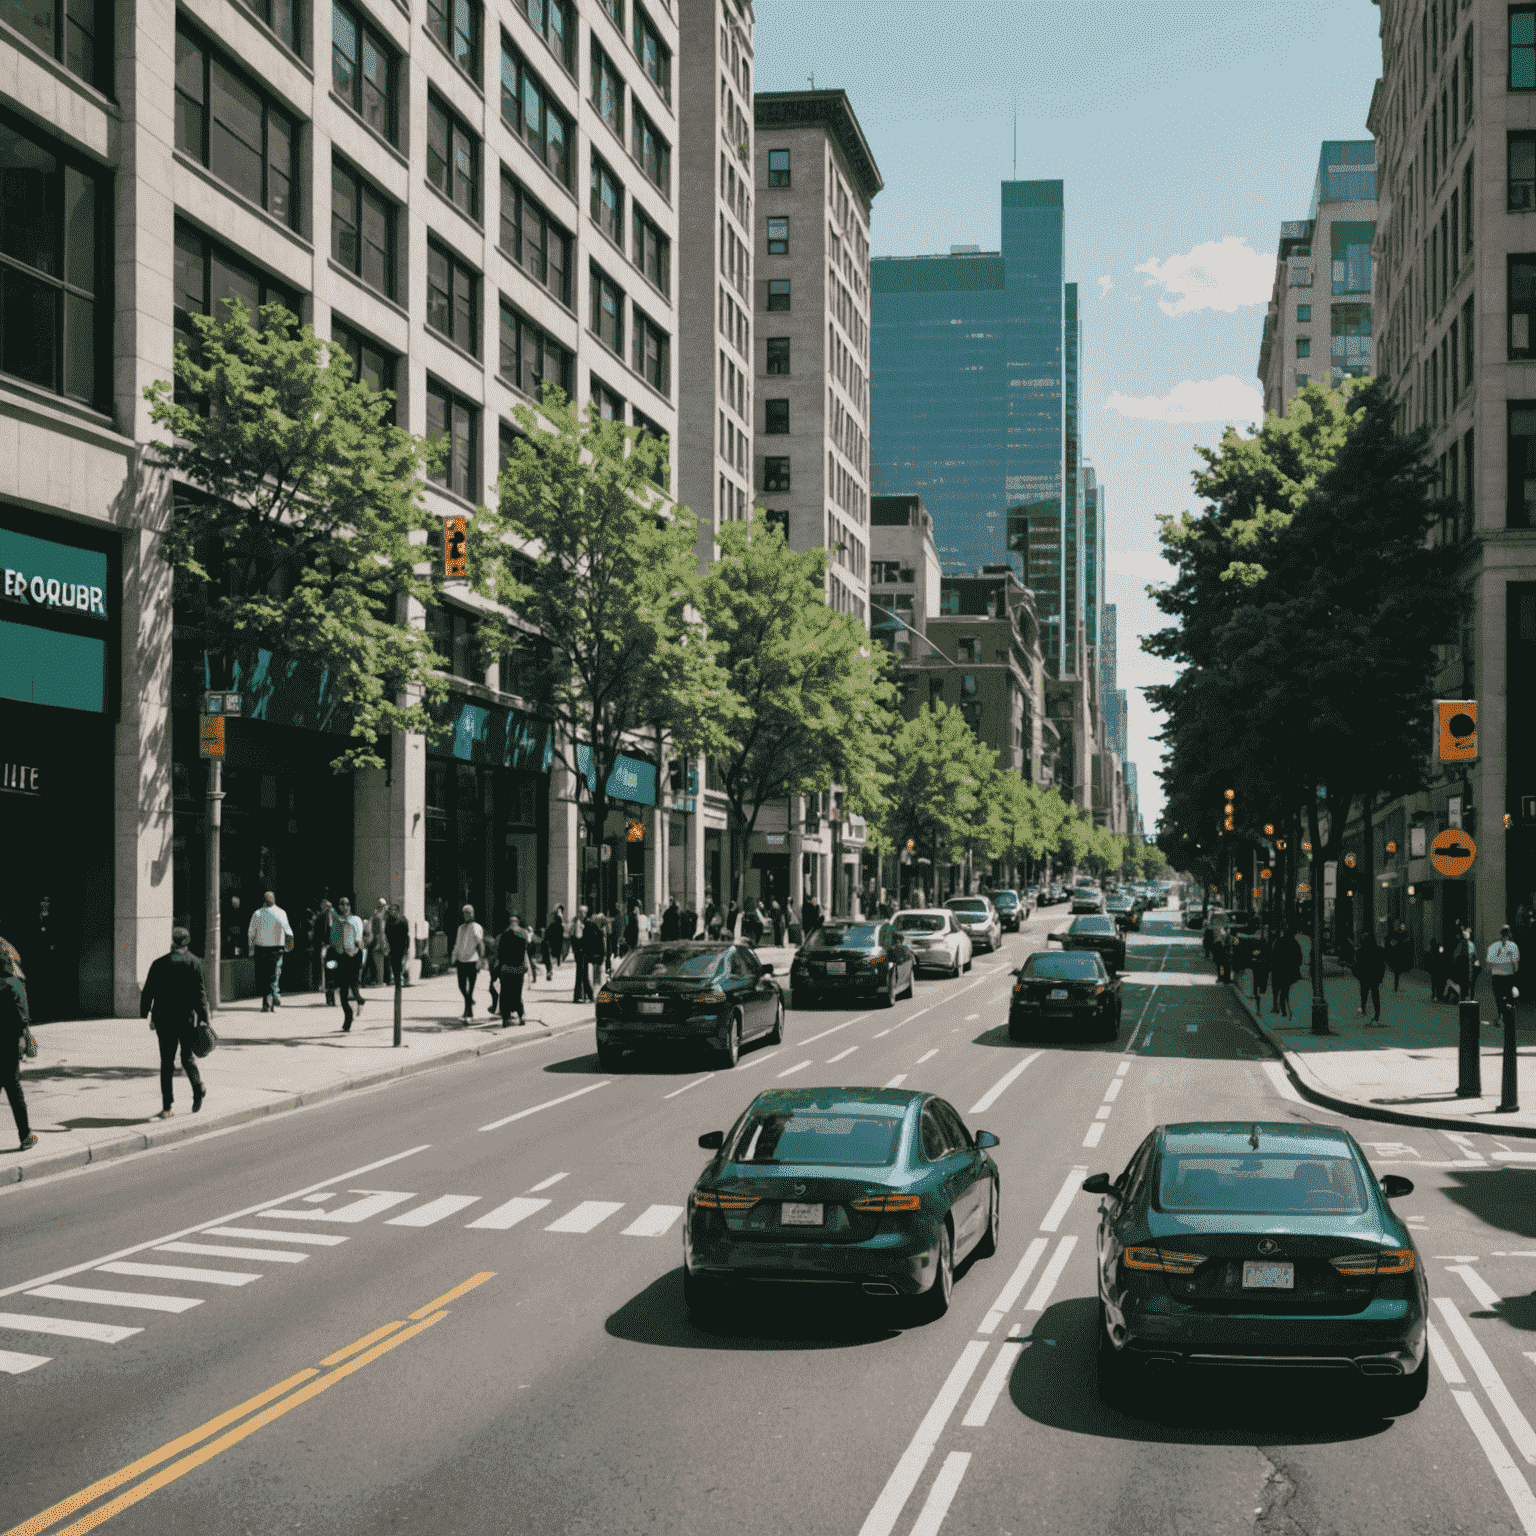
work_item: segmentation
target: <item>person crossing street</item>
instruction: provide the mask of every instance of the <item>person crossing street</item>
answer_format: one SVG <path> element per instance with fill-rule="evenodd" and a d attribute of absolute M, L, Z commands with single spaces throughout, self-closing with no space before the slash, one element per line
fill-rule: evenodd
<path fill-rule="evenodd" d="M 248 938 L 255 962 L 257 984 L 262 1000 L 262 1012 L 272 1011 L 281 1005 L 280 978 L 284 953 L 293 947 L 294 935 L 285 911 L 275 903 L 275 893 L 268 891 L 263 894 L 262 904 L 252 915 L 248 930 Z"/>

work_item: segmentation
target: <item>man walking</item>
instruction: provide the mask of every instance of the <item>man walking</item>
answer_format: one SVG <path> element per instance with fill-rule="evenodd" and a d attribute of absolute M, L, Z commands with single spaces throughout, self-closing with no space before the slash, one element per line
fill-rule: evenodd
<path fill-rule="evenodd" d="M 383 937 L 386 954 L 386 980 L 388 984 L 398 986 L 408 984 L 408 976 L 405 968 L 409 958 L 410 940 L 410 925 L 403 915 L 400 904 L 396 902 L 388 905 L 383 927 Z"/>
<path fill-rule="evenodd" d="M 601 971 L 606 951 L 606 935 L 601 924 L 590 918 L 588 908 L 581 905 L 571 936 L 576 972 L 573 1002 L 594 1002 L 593 976 Z"/>
<path fill-rule="evenodd" d="M 463 998 L 463 1017 L 470 1020 L 473 1016 L 473 996 L 481 959 L 485 952 L 485 938 L 483 929 L 474 919 L 475 915 L 473 906 L 467 904 L 461 909 L 462 922 L 457 931 L 452 957 L 456 968 L 459 987 Z"/>
<path fill-rule="evenodd" d="M 338 901 L 333 921 L 331 942 L 336 962 L 335 976 L 344 1016 L 342 1032 L 350 1032 L 353 1021 L 353 1002 L 360 1013 L 364 1003 L 358 985 L 361 968 L 365 954 L 365 931 L 362 917 L 352 913 L 349 898 L 341 897 Z"/>
<path fill-rule="evenodd" d="M 24 975 L 15 950 L 5 940 L 0 940 L 0 1083 L 10 1104 L 19 1139 L 19 1150 L 25 1151 L 37 1145 L 38 1137 L 30 1130 L 28 1113 L 20 1077 L 20 1047 L 30 1020 Z"/>
<path fill-rule="evenodd" d="M 1302 970 L 1302 955 L 1300 945 L 1294 933 L 1286 932 L 1276 942 L 1271 953 L 1272 1012 L 1291 1018 L 1290 993 Z"/>
<path fill-rule="evenodd" d="M 272 1011 L 281 1005 L 280 976 L 284 953 L 292 946 L 294 935 L 285 911 L 276 905 L 274 892 L 268 891 L 263 894 L 261 906 L 253 913 L 248 930 L 248 939 L 254 957 L 257 983 L 262 1000 L 262 1012 Z"/>
<path fill-rule="evenodd" d="M 546 980 L 552 982 L 554 965 L 562 964 L 565 944 L 565 931 L 563 906 L 557 906 L 546 924 L 543 937 Z"/>
<path fill-rule="evenodd" d="M 680 914 L 675 895 L 671 895 L 662 914 L 660 924 L 660 938 L 662 942 L 678 941 L 681 935 L 681 923 Z"/>
<path fill-rule="evenodd" d="M 1355 960 L 1354 973 L 1359 985 L 1359 1016 L 1363 1017 L 1368 1000 L 1373 1004 L 1373 1024 L 1381 1024 L 1380 986 L 1385 970 L 1385 955 L 1368 928 L 1362 936 Z"/>
<path fill-rule="evenodd" d="M 312 984 L 318 990 L 323 984 L 326 1006 L 334 1005 L 334 973 L 327 963 L 331 959 L 332 931 L 335 919 L 335 912 L 329 898 L 322 898 L 312 923 L 310 935 L 312 950 Z"/>
<path fill-rule="evenodd" d="M 173 1083 L 177 1051 L 193 1092 L 192 1112 L 199 1112 L 207 1093 L 192 1049 L 193 1033 L 197 1022 L 208 1022 L 209 1011 L 201 963 L 190 952 L 190 933 L 183 927 L 172 929 L 172 950 L 153 961 L 140 996 L 141 1018 L 149 1018 L 159 1044 L 162 1109 L 156 1118 L 167 1119 L 173 1115 Z"/>
<path fill-rule="evenodd" d="M 368 950 L 367 967 L 369 984 L 378 985 L 387 980 L 388 969 L 384 927 L 388 911 L 388 900 L 382 896 L 377 899 L 375 910 L 368 924 Z"/>
<path fill-rule="evenodd" d="M 1519 968 L 1520 950 L 1513 940 L 1510 925 L 1504 924 L 1501 928 L 1499 940 L 1489 947 L 1487 954 L 1488 966 L 1496 1005 L 1501 1021 L 1506 1008 L 1512 1007 L 1516 995 L 1515 978 Z"/>

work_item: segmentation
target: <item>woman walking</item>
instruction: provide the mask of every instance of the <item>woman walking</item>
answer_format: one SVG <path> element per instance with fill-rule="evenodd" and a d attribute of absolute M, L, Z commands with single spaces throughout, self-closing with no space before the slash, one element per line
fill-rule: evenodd
<path fill-rule="evenodd" d="M 495 962 L 500 983 L 499 1008 L 502 1028 L 508 1027 L 511 1015 L 516 1012 L 519 1027 L 526 1024 L 523 996 L 523 988 L 529 961 L 529 935 L 521 926 L 519 915 L 515 911 L 510 914 L 507 928 L 498 938 Z"/>
<path fill-rule="evenodd" d="M 1380 987 L 1385 968 L 1385 954 L 1368 929 L 1362 937 L 1357 953 L 1354 969 L 1354 974 L 1358 982 L 1360 1000 L 1357 1015 L 1363 1017 L 1368 999 L 1373 1003 L 1374 1015 L 1372 1023 L 1381 1024 L 1381 1008 Z"/>
<path fill-rule="evenodd" d="M 16 951 L 5 940 L 0 940 L 0 1081 L 10 1105 L 19 1138 L 19 1150 L 27 1150 L 37 1145 L 38 1137 L 30 1131 L 28 1113 L 20 1077 L 20 1046 L 29 1023 L 29 1015 L 25 979 Z"/>
<path fill-rule="evenodd" d="M 1273 997 L 1271 1012 L 1290 1018 L 1290 991 L 1301 974 L 1302 959 L 1300 946 L 1294 934 L 1286 933 L 1276 943 L 1271 955 L 1271 982 Z"/>

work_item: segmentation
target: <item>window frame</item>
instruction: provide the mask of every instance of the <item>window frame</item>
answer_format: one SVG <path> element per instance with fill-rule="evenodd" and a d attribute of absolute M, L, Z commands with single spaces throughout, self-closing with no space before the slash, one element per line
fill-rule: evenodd
<path fill-rule="evenodd" d="M 1506 134 L 1506 212 L 1536 212 L 1536 130 L 1509 130 Z M 1515 177 L 1514 156 L 1517 145 L 1528 149 L 1530 154 L 1530 177 Z M 1517 201 L 1516 186 L 1524 189 L 1525 201 Z"/>
<path fill-rule="evenodd" d="M 378 353 L 387 372 L 388 382 L 377 387 L 369 385 L 370 390 L 395 394 L 395 400 L 387 419 L 391 425 L 398 425 L 399 402 L 398 375 L 400 356 L 372 338 L 348 321 L 338 317 L 333 309 L 331 343 L 346 353 L 353 362 L 354 381 L 365 382 L 362 375 L 364 349 L 372 349 Z"/>
<path fill-rule="evenodd" d="M 332 64 L 330 88 L 366 124 L 394 147 L 399 148 L 399 55 L 387 37 L 371 24 L 364 13 L 345 0 L 332 0 Z M 385 61 L 384 124 L 382 128 L 370 118 L 365 106 L 364 93 L 367 78 L 365 49 L 370 46 Z M 353 27 L 357 56 L 353 62 L 351 87 L 343 91 L 337 81 L 337 24 L 342 19 Z"/>
<path fill-rule="evenodd" d="M 788 397 L 764 399 L 764 435 L 790 435 L 790 401 Z"/>
<path fill-rule="evenodd" d="M 556 182 L 569 192 L 574 192 L 576 136 L 574 123 L 503 28 L 501 34 L 501 57 L 499 83 L 501 119 Z M 530 94 L 537 99 L 539 110 L 538 144 L 530 141 L 526 114 Z M 551 121 L 559 125 L 559 151 L 555 151 L 555 138 L 550 129 Z M 509 65 L 512 76 L 509 89 Z"/>
<path fill-rule="evenodd" d="M 781 494 L 790 492 L 792 488 L 792 475 L 791 456 L 765 456 L 763 460 L 763 494 Z"/>
<path fill-rule="evenodd" d="M 590 156 L 589 199 L 589 215 L 593 223 L 621 252 L 625 252 L 625 217 L 626 190 L 624 184 L 604 159 L 593 149 Z M 614 194 L 611 206 L 605 195 L 610 186 Z"/>
<path fill-rule="evenodd" d="M 541 201 L 534 197 L 517 177 L 503 165 L 500 180 L 501 193 L 498 232 L 498 248 L 530 278 L 568 310 L 574 310 L 574 282 L 575 236 L 550 214 Z M 537 273 L 528 266 L 524 255 L 530 213 L 536 214 L 540 223 L 542 273 Z M 563 280 L 558 287 L 551 286 L 549 253 L 553 242 L 563 248 L 563 259 L 559 266 Z M 509 188 L 515 209 L 510 219 L 507 210 Z M 510 226 L 515 242 L 509 245 L 505 236 Z"/>
<path fill-rule="evenodd" d="M 767 150 L 767 185 L 769 189 L 790 189 L 792 185 L 792 171 L 790 149 L 785 146 Z M 777 168 L 774 163 L 777 156 L 783 156 L 783 165 Z"/>
<path fill-rule="evenodd" d="M 633 135 L 630 155 L 641 171 L 643 177 L 659 190 L 667 201 L 671 203 L 671 144 L 661 133 L 654 121 L 641 109 L 632 105 L 631 116 Z"/>
<path fill-rule="evenodd" d="M 791 312 L 791 280 L 787 278 L 766 280 L 765 299 L 765 312 L 774 313 L 784 313 Z M 782 299 L 782 303 L 775 303 L 776 299 Z"/>
<path fill-rule="evenodd" d="M 670 357 L 671 337 L 641 309 L 631 301 L 631 367 L 658 393 L 669 400 L 671 384 Z"/>
<path fill-rule="evenodd" d="M 331 258 L 367 286 L 393 302 L 398 302 L 398 206 L 345 157 L 333 149 L 332 162 L 332 225 Z M 374 282 L 366 273 L 364 256 L 367 244 L 363 215 L 365 203 L 370 197 L 383 208 L 385 219 L 387 248 L 384 256 L 386 280 L 382 285 Z M 336 199 L 336 178 L 338 173 L 348 177 L 352 184 L 351 224 L 356 244 L 356 265 L 349 265 L 337 250 Z"/>
<path fill-rule="evenodd" d="M 672 52 L 638 0 L 632 0 L 631 33 L 633 50 L 645 76 L 649 79 L 664 101 L 670 106 L 672 101 L 671 86 Z M 660 77 L 651 68 L 646 45 L 652 45 L 660 64 Z"/>
<path fill-rule="evenodd" d="M 786 215 L 769 215 L 766 219 L 766 234 L 767 254 L 789 256 L 790 226 L 790 217 Z M 782 232 L 776 235 L 774 226 L 780 226 Z"/>
<path fill-rule="evenodd" d="M 480 194 L 482 147 L 479 139 L 458 115 L 451 105 L 434 91 L 428 90 L 426 181 L 474 225 L 481 226 L 481 201 Z M 468 179 L 470 208 L 466 209 L 457 194 L 462 173 L 459 167 L 459 137 L 469 145 L 472 164 Z M 445 121 L 447 133 L 446 154 L 439 152 L 433 144 L 435 123 L 434 112 Z M 442 159 L 446 185 L 433 178 L 432 165 L 434 153 Z"/>
<path fill-rule="evenodd" d="M 576 7 L 572 0 L 516 0 L 516 8 L 543 42 L 568 75 L 575 75 L 575 54 L 579 30 L 579 21 Z M 565 20 L 560 33 L 562 46 L 557 49 L 551 38 L 550 18 L 558 8 Z M 537 20 L 533 13 L 536 8 L 540 12 Z"/>
<path fill-rule="evenodd" d="M 109 98 L 114 97 L 115 48 L 111 46 L 115 31 L 115 16 L 112 0 L 97 0 L 95 29 L 88 33 L 76 17 L 69 15 L 67 0 L 48 0 L 49 35 L 47 42 L 35 32 L 23 28 L 14 21 L 8 22 L 28 44 L 52 59 L 74 78 L 82 81 Z M 72 29 L 89 41 L 91 58 L 88 70 L 80 68 L 70 62 Z M 104 49 L 96 47 L 101 40 L 108 44 Z"/>
<path fill-rule="evenodd" d="M 589 264 L 590 310 L 589 329 L 608 350 L 622 361 L 625 356 L 624 342 L 627 334 L 626 296 L 624 290 L 596 264 Z M 614 309 L 612 318 L 613 336 L 611 340 L 605 333 L 603 324 L 606 314 L 603 304 L 605 294 L 611 292 L 614 300 Z"/>
<path fill-rule="evenodd" d="M 606 124 L 622 144 L 626 142 L 625 82 L 622 74 L 611 56 L 594 35 L 590 41 L 590 99 L 599 119 Z M 611 86 L 613 90 L 613 115 L 609 115 L 603 104 L 605 86 Z"/>
<path fill-rule="evenodd" d="M 428 482 L 472 504 L 479 500 L 479 427 L 480 407 L 430 375 L 426 379 L 427 440 L 434 443 L 437 439 L 430 434 L 433 400 L 440 401 L 444 412 L 444 433 L 450 437 L 449 453 L 443 465 L 443 479 L 429 472 Z M 467 448 L 464 463 L 465 477 L 462 490 L 454 483 L 456 436 L 461 411 L 466 425 Z"/>
<path fill-rule="evenodd" d="M 499 306 L 498 345 L 498 375 L 502 381 L 536 402 L 542 401 L 544 384 L 552 384 L 562 390 L 568 400 L 574 400 L 576 356 L 545 328 L 531 319 L 503 294 Z M 510 344 L 515 353 L 515 371 L 509 372 L 507 367 L 509 320 L 512 339 Z M 541 366 L 552 356 L 556 359 L 559 377 L 551 377 Z M 537 343 L 539 366 L 535 367 L 528 354 L 529 343 Z M 530 375 L 525 382 L 525 369 Z"/>
<path fill-rule="evenodd" d="M 787 377 L 791 375 L 791 337 L 767 337 L 765 341 L 765 374 L 771 376 L 782 376 Z M 776 367 L 775 362 L 781 359 L 784 367 Z"/>
<path fill-rule="evenodd" d="M 631 198 L 631 262 L 662 295 L 671 301 L 671 240 L 648 215 L 637 201 Z M 656 254 L 655 273 L 651 269 L 649 257 L 653 248 Z"/>
<path fill-rule="evenodd" d="M 1506 32 L 1508 63 L 1506 74 L 1506 89 L 1512 94 L 1536 90 L 1536 4 L 1509 5 Z M 1517 43 L 1515 37 L 1515 22 L 1517 17 L 1529 17 L 1532 35 L 1530 40 Z M 1530 78 L 1525 84 L 1516 83 L 1517 51 Z"/>
<path fill-rule="evenodd" d="M 426 0 L 426 28 L 460 71 L 479 89 L 481 85 L 483 66 L 484 10 L 477 0 Z M 472 56 L 470 65 L 465 63 L 457 43 L 461 34 L 459 23 L 461 12 L 469 17 L 472 24 L 472 34 L 469 38 L 469 49 Z"/>
<path fill-rule="evenodd" d="M 482 275 L 445 243 L 429 237 L 427 244 L 425 327 L 430 333 L 448 342 L 477 360 L 481 359 L 482 306 L 481 295 Z M 441 290 L 446 296 L 446 307 L 451 329 L 445 330 L 434 322 L 432 301 L 434 256 L 446 263 L 447 287 Z M 463 324 L 468 333 L 467 338 L 458 334 L 460 278 L 464 279 L 468 312 Z"/>
<path fill-rule="evenodd" d="M 1531 323 L 1536 316 L 1536 253 L 1509 253 L 1506 257 L 1506 359 L 1512 361 L 1536 359 L 1536 327 Z M 1518 264 L 1529 269 L 1530 298 L 1529 307 L 1518 312 L 1515 308 L 1515 271 Z M 1526 338 L 1524 347 L 1516 347 L 1516 317 L 1523 317 L 1526 322 Z"/>

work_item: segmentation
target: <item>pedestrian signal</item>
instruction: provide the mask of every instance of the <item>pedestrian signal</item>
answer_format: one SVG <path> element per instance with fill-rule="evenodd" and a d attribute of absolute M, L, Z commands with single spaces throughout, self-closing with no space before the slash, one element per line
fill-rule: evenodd
<path fill-rule="evenodd" d="M 1298 885 L 1298 894 L 1304 896 L 1310 894 L 1310 884 L 1307 882 L 1300 882 Z"/>
<path fill-rule="evenodd" d="M 461 516 L 452 516 L 444 519 L 444 576 L 450 578 L 461 578 L 467 576 L 467 519 Z"/>
<path fill-rule="evenodd" d="M 1477 723 L 1477 700 L 1436 700 L 1435 704 L 1436 716 L 1436 755 L 1441 762 L 1469 761 L 1478 758 Z"/>

